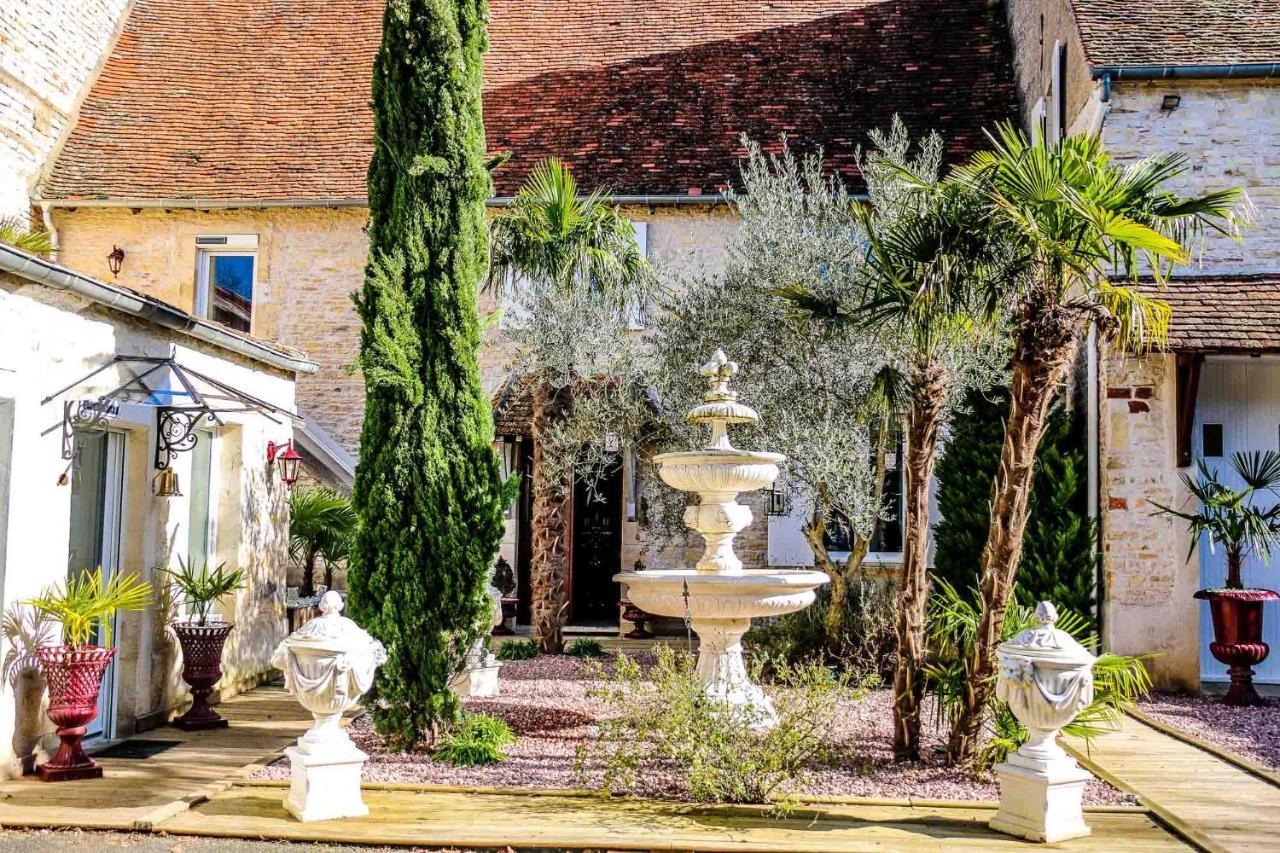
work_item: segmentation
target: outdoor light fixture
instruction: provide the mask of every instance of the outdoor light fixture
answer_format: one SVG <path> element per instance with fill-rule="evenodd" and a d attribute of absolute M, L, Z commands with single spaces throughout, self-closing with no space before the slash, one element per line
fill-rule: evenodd
<path fill-rule="evenodd" d="M 152 490 L 154 495 L 158 497 L 175 497 L 182 496 L 177 473 L 171 468 L 166 467 L 158 471 L 152 481 Z"/>
<path fill-rule="evenodd" d="M 278 461 L 280 467 L 280 478 L 288 487 L 292 487 L 298 480 L 301 457 L 292 446 L 292 439 L 283 444 L 268 441 L 267 450 L 267 466 L 270 471 Z"/>
<path fill-rule="evenodd" d="M 114 277 L 119 275 L 125 255 L 124 250 L 118 246 L 113 244 L 113 249 L 107 257 L 109 268 Z"/>
<path fill-rule="evenodd" d="M 1176 110 L 1180 105 L 1181 95 L 1171 94 L 1169 95 L 1164 95 L 1161 102 L 1160 111 L 1166 113 L 1170 113 Z"/>

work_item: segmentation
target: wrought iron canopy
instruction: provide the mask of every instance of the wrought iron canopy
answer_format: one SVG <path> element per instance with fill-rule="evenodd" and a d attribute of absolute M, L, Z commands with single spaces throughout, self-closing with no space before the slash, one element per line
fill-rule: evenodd
<path fill-rule="evenodd" d="M 155 469 L 166 469 L 179 452 L 191 450 L 197 442 L 196 430 L 203 421 L 221 425 L 226 414 L 257 413 L 278 424 L 285 419 L 301 422 L 297 415 L 180 363 L 172 353 L 168 356 L 118 355 L 79 379 L 44 398 L 42 406 L 113 367 L 119 366 L 129 374 L 129 379 L 110 392 L 97 398 L 64 401 L 61 425 L 63 459 L 72 458 L 71 438 L 75 427 L 103 427 L 118 413 L 120 404 L 135 404 L 155 407 L 157 412 L 157 434 L 155 452 Z"/>

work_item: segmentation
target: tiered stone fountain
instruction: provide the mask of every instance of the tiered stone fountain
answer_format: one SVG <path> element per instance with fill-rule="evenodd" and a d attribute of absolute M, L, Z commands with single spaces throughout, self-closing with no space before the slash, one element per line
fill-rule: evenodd
<path fill-rule="evenodd" d="M 751 715 L 759 727 L 766 728 L 777 723 L 773 707 L 761 689 L 750 680 L 743 660 L 741 640 L 753 617 L 775 616 L 797 611 L 815 602 L 815 589 L 829 580 L 823 572 L 798 570 L 745 570 L 733 549 L 733 538 L 753 521 L 751 509 L 735 501 L 738 494 L 770 487 L 778 475 L 782 454 L 737 450 L 730 444 L 727 425 L 756 422 L 759 414 L 739 402 L 728 384 L 739 368 L 718 349 L 710 362 L 700 369 L 711 385 L 702 403 L 686 415 L 688 422 L 709 425 L 712 437 L 706 449 L 662 454 L 655 458 L 661 478 L 670 486 L 697 496 L 685 510 L 684 523 L 705 538 L 705 552 L 694 569 L 650 570 L 617 574 L 614 579 L 627 585 L 629 599 L 647 613 L 687 619 L 701 641 L 697 669 L 709 696 Z"/>

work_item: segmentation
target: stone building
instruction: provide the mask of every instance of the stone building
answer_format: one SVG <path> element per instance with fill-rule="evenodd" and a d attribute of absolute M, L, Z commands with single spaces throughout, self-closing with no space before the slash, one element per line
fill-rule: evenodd
<path fill-rule="evenodd" d="M 349 477 L 364 405 L 360 376 L 351 370 L 358 346 L 358 324 L 348 296 L 360 286 L 365 256 L 365 173 L 371 147 L 370 74 L 384 0 L 299 0 L 283 5 L 234 0 L 136 0 L 70 134 L 38 184 L 33 202 L 55 229 L 63 263 L 99 276 L 113 247 L 124 249 L 120 283 L 253 333 L 314 353 L 321 368 L 298 382 L 298 403 L 307 420 L 298 440 L 321 479 Z M 776 149 L 783 134 L 800 150 L 824 149 L 828 166 L 857 185 L 855 148 L 898 113 L 912 131 L 939 130 L 954 161 L 982 144 L 981 128 L 1017 114 L 1009 47 L 1002 10 L 985 0 L 797 0 L 781 3 L 758 0 L 659 0 L 642 4 L 620 0 L 491 0 L 490 42 L 485 78 L 486 123 L 490 150 L 513 155 L 496 176 L 494 206 L 514 194 L 531 165 L 553 154 L 568 162 L 585 188 L 606 188 L 634 221 L 645 252 L 659 266 L 697 257 L 713 267 L 735 223 L 721 196 L 737 174 L 742 133 Z M 639 533 L 629 472 L 624 466 L 596 536 L 575 536 L 575 556 L 611 572 L 639 557 Z M 798 520 L 755 524 L 742 549 L 760 562 L 798 535 Z M 528 457 L 527 419 L 501 417 L 504 453 L 514 469 Z M 505 553 L 524 572 L 528 564 L 527 505 L 523 501 L 513 513 Z M 616 585 L 575 583 L 574 606 L 583 612 L 613 609 Z M 509 370 L 501 350 L 489 345 L 481 356 L 486 386 L 497 395 Z M 606 600 L 582 600 L 590 588 Z"/>
<path fill-rule="evenodd" d="M 1223 555 L 1191 541 L 1182 523 L 1153 515 L 1153 502 L 1177 506 L 1188 498 L 1178 476 L 1199 460 L 1218 470 L 1233 451 L 1277 450 L 1280 415 L 1280 103 L 1280 6 L 1267 0 L 1226 3 L 1197 0 L 1154 0 L 1138 8 L 1121 0 L 1007 0 L 1020 99 L 1028 122 L 1050 134 L 1085 131 L 1099 134 L 1111 154 L 1125 163 L 1159 150 L 1184 153 L 1194 165 L 1176 188 L 1188 192 L 1243 186 L 1256 209 L 1254 225 L 1242 245 L 1214 235 L 1207 239 L 1197 260 L 1161 295 L 1174 309 L 1168 351 L 1141 356 L 1121 354 L 1102 341 L 1087 350 L 1097 511 L 1101 521 L 1105 602 L 1101 620 L 1106 648 L 1121 653 L 1155 653 L 1148 666 L 1162 685 L 1197 690 L 1202 680 L 1223 680 L 1226 674 L 1207 651 L 1212 632 L 1207 608 L 1191 598 L 1196 589 L 1223 585 Z M 1266 568 L 1253 560 L 1246 570 L 1245 583 L 1275 587 Z M 1275 655 L 1258 669 L 1258 680 L 1280 683 L 1280 660 Z M 1271 613 L 1266 636 L 1274 648 L 1280 639 L 1280 617 Z"/>

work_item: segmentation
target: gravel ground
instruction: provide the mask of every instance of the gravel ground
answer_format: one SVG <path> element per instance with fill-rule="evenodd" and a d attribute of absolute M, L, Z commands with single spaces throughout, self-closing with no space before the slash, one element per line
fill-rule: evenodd
<path fill-rule="evenodd" d="M 1159 693 L 1153 693 L 1138 706 L 1138 710 L 1165 724 L 1189 733 L 1271 770 L 1280 770 L 1280 700 L 1269 699 L 1266 706 L 1242 708 L 1225 706 L 1222 696 L 1189 696 Z"/>
<path fill-rule="evenodd" d="M 351 733 L 357 745 L 371 756 L 363 772 L 366 781 L 547 788 L 599 787 L 602 768 L 588 764 L 584 781 L 575 768 L 577 747 L 586 740 L 601 711 L 600 702 L 586 695 L 591 683 L 578 659 L 567 656 L 544 656 L 532 660 L 505 662 L 500 676 L 501 697 L 465 700 L 468 711 L 482 711 L 504 719 L 517 735 L 517 743 L 508 749 L 508 761 L 483 767 L 455 767 L 420 753 L 389 754 L 364 715 L 352 722 Z M 894 764 L 891 751 L 892 713 L 890 690 L 876 690 L 857 701 L 843 702 L 832 736 L 841 754 L 837 766 L 814 769 L 802 789 L 804 793 L 820 796 L 854 796 L 979 801 L 998 800 L 998 786 L 993 775 L 977 780 L 967 771 L 943 766 L 940 754 L 942 735 L 930 727 L 924 744 L 928 758 L 915 766 Z M 648 767 L 635 794 L 680 800 L 685 794 L 677 773 L 662 767 Z M 1126 804 L 1133 800 L 1100 780 L 1091 780 L 1084 795 L 1086 804 Z M 282 759 L 256 773 L 258 778 L 289 779 L 288 760 Z"/>

